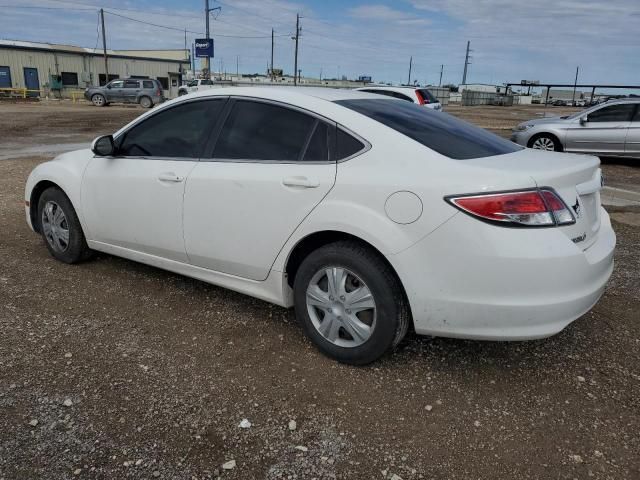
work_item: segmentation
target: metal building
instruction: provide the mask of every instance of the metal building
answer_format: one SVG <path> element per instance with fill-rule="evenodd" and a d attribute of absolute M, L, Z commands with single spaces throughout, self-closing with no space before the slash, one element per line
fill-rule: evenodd
<path fill-rule="evenodd" d="M 6 40 L 0 40 L 0 90 L 13 88 L 28 89 L 28 95 L 33 96 L 69 97 L 92 85 L 104 85 L 106 81 L 116 78 L 150 78 L 159 80 L 168 98 L 173 98 L 178 95 L 178 88 L 181 84 L 183 75 L 190 66 L 190 52 L 186 50 L 107 50 L 109 80 L 105 75 L 105 64 L 102 50 L 65 45 Z"/>

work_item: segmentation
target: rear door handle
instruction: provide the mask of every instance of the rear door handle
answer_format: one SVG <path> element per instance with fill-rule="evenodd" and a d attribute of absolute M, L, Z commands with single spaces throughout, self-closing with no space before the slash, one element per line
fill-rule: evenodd
<path fill-rule="evenodd" d="M 163 182 L 168 182 L 179 183 L 184 181 L 184 177 L 183 176 L 179 176 L 172 172 L 166 172 L 168 173 L 163 173 L 158 176 L 158 179 Z"/>
<path fill-rule="evenodd" d="M 317 180 L 311 179 L 304 176 L 293 176 L 284 178 L 282 182 L 284 186 L 293 187 L 312 188 L 316 188 L 321 184 Z"/>

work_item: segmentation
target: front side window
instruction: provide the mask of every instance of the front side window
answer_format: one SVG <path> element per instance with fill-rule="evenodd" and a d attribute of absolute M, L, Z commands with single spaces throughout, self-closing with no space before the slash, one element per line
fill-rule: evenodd
<path fill-rule="evenodd" d="M 427 109 L 413 103 L 405 102 L 394 102 L 382 99 L 339 100 L 334 102 L 383 124 L 392 129 L 447 157 L 454 159 L 469 159 L 493 156 L 520 151 L 522 147 L 443 112 L 435 112 L 431 109 Z"/>
<path fill-rule="evenodd" d="M 635 104 L 630 103 L 628 104 L 620 104 L 607 106 L 592 112 L 588 114 L 588 122 L 625 122 L 630 121 L 635 109 Z"/>
<path fill-rule="evenodd" d="M 638 104 L 636 104 L 636 111 L 634 116 L 632 120 L 634 122 L 640 122 L 640 103 Z"/>
<path fill-rule="evenodd" d="M 159 112 L 146 119 L 126 132 L 120 142 L 118 154 L 124 156 L 166 157 L 198 158 L 205 143 L 227 99 L 217 99 L 188 102 Z"/>
<path fill-rule="evenodd" d="M 114 81 L 109 84 L 110 87 L 113 88 L 123 88 L 124 84 L 124 81 L 118 80 L 119 81 Z"/>
<path fill-rule="evenodd" d="M 228 117 L 217 141 L 214 153 L 214 158 L 225 159 L 279 161 L 298 161 L 301 156 L 312 128 L 316 122 L 315 118 L 301 112 L 272 104 L 247 100 L 237 100 L 234 105 Z"/>

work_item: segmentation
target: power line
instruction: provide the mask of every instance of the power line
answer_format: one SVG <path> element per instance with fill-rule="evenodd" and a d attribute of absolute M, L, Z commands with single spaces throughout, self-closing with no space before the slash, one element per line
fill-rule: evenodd
<path fill-rule="evenodd" d="M 105 10 L 105 13 L 139 23 L 170 30 L 178 31 L 182 33 L 186 32 L 198 35 L 204 35 L 203 32 L 189 30 L 187 29 L 145 21 L 131 17 L 113 12 Z M 232 38 L 249 39 L 259 39 L 270 38 L 272 35 L 250 36 L 219 34 L 219 33 L 215 35 L 218 37 Z M 284 33 L 277 36 L 286 36 Z"/>

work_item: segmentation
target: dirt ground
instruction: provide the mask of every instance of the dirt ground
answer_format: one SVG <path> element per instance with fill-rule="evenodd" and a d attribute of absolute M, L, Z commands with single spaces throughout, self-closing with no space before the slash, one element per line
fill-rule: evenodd
<path fill-rule="evenodd" d="M 555 337 L 541 341 L 504 343 L 409 337 L 394 354 L 364 369 L 340 365 L 322 356 L 303 336 L 291 311 L 190 279 L 104 254 L 77 266 L 64 265 L 50 258 L 41 238 L 26 228 L 23 207 L 24 180 L 35 165 L 50 158 L 62 143 L 85 143 L 98 134 L 111 132 L 143 111 L 138 108 L 112 107 L 99 109 L 84 105 L 0 105 L 0 479 L 28 478 L 303 479 L 587 479 L 640 479 L 640 226 L 615 221 L 640 215 L 633 207 L 612 209 L 618 242 L 615 270 L 605 295 L 593 310 Z M 500 130 L 532 115 L 531 110 L 451 111 L 485 126 Z M 640 166 L 614 164 L 624 178 L 639 178 Z M 233 459 L 236 466 L 227 470 L 221 466 Z M 238 427 L 247 418 L 251 428 Z"/>

